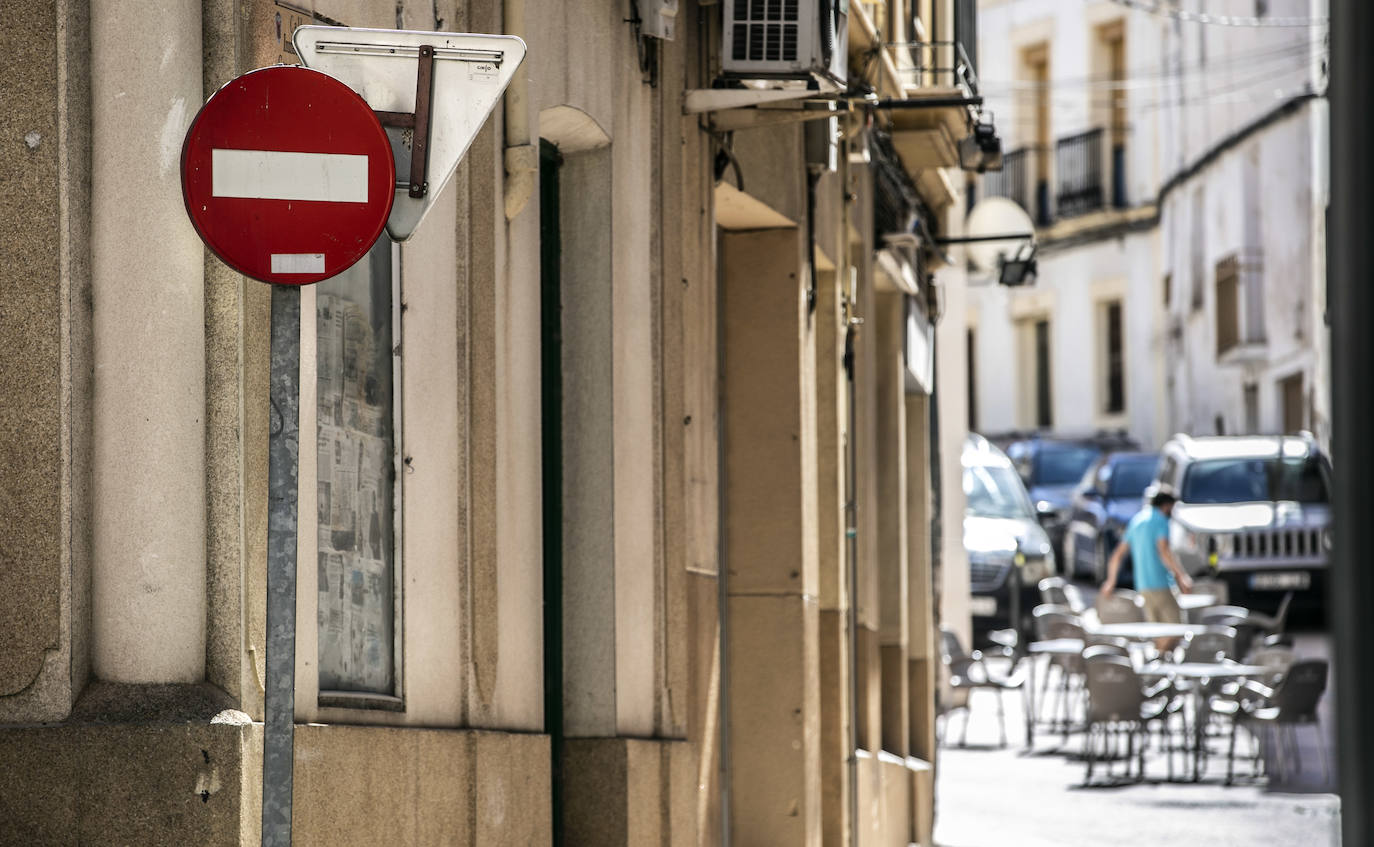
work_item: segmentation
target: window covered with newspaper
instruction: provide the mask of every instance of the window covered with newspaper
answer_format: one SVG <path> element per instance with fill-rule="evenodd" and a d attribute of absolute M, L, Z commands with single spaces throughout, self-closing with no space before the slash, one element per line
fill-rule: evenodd
<path fill-rule="evenodd" d="M 320 690 L 394 694 L 395 671 L 394 544 L 395 436 L 393 392 L 393 333 L 391 244 L 384 236 L 370 254 L 345 273 L 316 286 L 318 553 L 318 653 Z"/>

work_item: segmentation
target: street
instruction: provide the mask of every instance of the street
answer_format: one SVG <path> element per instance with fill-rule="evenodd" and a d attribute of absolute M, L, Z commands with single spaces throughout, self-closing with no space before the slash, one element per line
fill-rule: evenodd
<path fill-rule="evenodd" d="M 1023 698 L 1016 691 L 1005 695 L 1009 747 L 999 750 L 995 691 L 975 691 L 967 747 L 956 746 L 965 716 L 962 710 L 944 718 L 944 738 L 937 764 L 935 843 L 941 847 L 989 847 L 993 845 L 1216 845 L 1288 844 L 1337 845 L 1340 841 L 1340 802 L 1322 771 L 1316 732 L 1309 726 L 1297 729 L 1300 768 L 1281 785 L 1250 779 L 1249 739 L 1239 741 L 1235 785 L 1225 786 L 1226 737 L 1213 737 L 1201 782 L 1168 782 L 1165 757 L 1151 746 L 1144 782 L 1085 787 L 1081 731 L 1068 736 L 1038 731 L 1033 750 L 1026 750 Z M 1334 770 L 1335 680 L 1332 676 L 1320 706 L 1321 738 Z M 1294 632 L 1294 649 L 1301 658 L 1330 658 L 1330 639 L 1325 632 Z M 1182 758 L 1175 755 L 1175 777 L 1182 771 Z M 1099 770 L 1093 782 L 1104 781 Z"/>

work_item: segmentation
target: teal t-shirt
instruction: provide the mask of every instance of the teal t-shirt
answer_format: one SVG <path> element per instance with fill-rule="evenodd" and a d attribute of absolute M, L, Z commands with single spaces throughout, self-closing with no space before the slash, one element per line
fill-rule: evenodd
<path fill-rule="evenodd" d="M 1160 557 L 1157 544 L 1159 539 L 1168 539 L 1169 518 L 1156 508 L 1148 506 L 1135 515 L 1128 524 L 1124 537 L 1130 548 L 1132 558 L 1135 589 L 1139 591 L 1169 589 L 1175 584 L 1174 578 Z"/>

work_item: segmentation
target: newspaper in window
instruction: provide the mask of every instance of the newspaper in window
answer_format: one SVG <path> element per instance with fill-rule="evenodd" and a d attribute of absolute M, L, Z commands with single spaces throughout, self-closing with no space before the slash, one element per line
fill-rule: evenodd
<path fill-rule="evenodd" d="M 318 625 L 320 689 L 393 694 L 393 485 L 392 380 L 389 245 L 383 244 L 349 272 L 319 285 L 317 294 Z"/>

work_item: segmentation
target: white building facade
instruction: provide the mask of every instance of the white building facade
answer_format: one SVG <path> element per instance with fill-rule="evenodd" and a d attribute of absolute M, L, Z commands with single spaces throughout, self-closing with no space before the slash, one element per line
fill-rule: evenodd
<path fill-rule="evenodd" d="M 1147 8 L 1121 0 L 1068 4 L 1044 0 L 986 0 L 979 5 L 982 87 L 1004 133 L 1005 169 L 979 179 L 977 196 L 1005 195 L 1019 202 L 1035 221 L 1040 249 L 1036 284 L 1018 289 L 973 285 L 969 291 L 968 344 L 972 428 L 989 433 L 1030 430 L 1072 433 L 1119 429 L 1152 448 L 1178 430 L 1200 434 L 1313 430 L 1324 442 L 1328 436 L 1327 337 L 1324 320 L 1324 211 L 1326 203 L 1325 3 L 1320 0 L 1225 0 L 1200 4 L 1191 0 Z"/>

